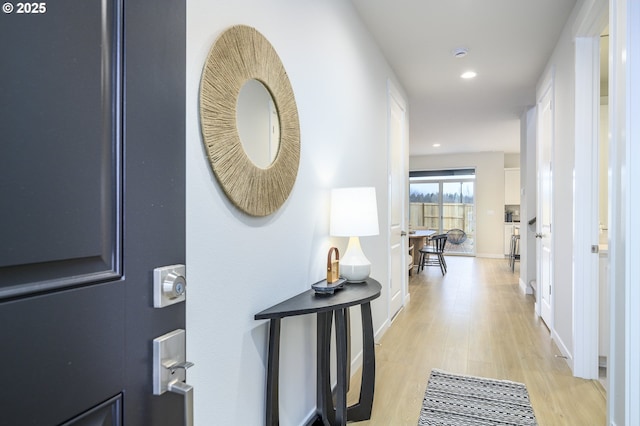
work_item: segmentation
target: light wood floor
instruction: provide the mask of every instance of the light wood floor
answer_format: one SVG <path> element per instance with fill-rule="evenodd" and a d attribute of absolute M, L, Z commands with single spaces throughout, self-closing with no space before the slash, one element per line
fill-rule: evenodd
<path fill-rule="evenodd" d="M 416 425 L 431 368 L 439 368 L 450 372 L 510 380 L 526 384 L 539 425 L 604 425 L 606 421 L 606 402 L 603 388 L 598 382 L 574 378 L 556 346 L 551 340 L 548 329 L 535 315 L 533 296 L 524 296 L 517 284 L 517 272 L 512 274 L 505 260 L 447 256 L 448 272 L 443 278 L 438 267 L 429 267 L 419 274 L 413 274 L 409 281 L 410 303 L 397 317 L 376 348 L 376 384 L 372 419 L 358 425 Z M 349 403 L 353 403 L 359 388 L 360 379 L 358 371 L 352 379 Z"/>

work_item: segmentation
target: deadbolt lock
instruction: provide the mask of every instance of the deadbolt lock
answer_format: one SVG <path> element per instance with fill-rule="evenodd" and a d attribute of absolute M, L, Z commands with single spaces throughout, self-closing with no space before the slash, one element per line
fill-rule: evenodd
<path fill-rule="evenodd" d="M 167 306 L 184 301 L 186 297 L 186 269 L 185 265 L 178 264 L 163 267 L 155 268 L 153 276 L 154 296 L 154 307 L 159 308 Z"/>

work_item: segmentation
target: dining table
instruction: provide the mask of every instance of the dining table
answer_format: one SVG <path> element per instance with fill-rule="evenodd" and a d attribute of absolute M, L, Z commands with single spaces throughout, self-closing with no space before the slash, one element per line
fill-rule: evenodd
<path fill-rule="evenodd" d="M 420 258 L 420 250 L 426 243 L 428 238 L 433 235 L 436 234 L 436 230 L 426 229 L 421 230 L 410 231 L 408 235 L 409 239 L 409 246 L 413 245 L 413 265 L 414 267 L 418 266 Z"/>

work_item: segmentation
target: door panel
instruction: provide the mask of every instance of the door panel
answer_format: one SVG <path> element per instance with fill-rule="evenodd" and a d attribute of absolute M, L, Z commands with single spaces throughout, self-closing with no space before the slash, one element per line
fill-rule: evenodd
<path fill-rule="evenodd" d="M 75 290 L 63 291 L 48 295 L 33 296 L 0 304 L 0 322 L 3 326 L 3 349 L 0 353 L 1 364 L 9 367 L 3 373 L 4 380 L 11 384 L 0 391 L 3 401 L 3 417 L 0 424 L 13 425 L 29 424 L 38 425 L 55 425 L 79 414 L 122 391 L 124 351 L 123 336 L 124 324 L 123 285 L 103 284 Z"/>
<path fill-rule="evenodd" d="M 112 4 L 101 13 L 95 13 L 99 1 L 68 0 L 63 7 L 50 7 L 47 13 L 37 16 L 1 15 L 0 34 L 3 40 L 21 40 L 5 46 L 0 64 L 0 86 L 2 143 L 0 147 L 0 193 L 3 199 L 0 254 L 0 297 L 11 297 L 119 277 L 120 243 L 116 219 L 120 216 L 117 181 L 120 173 L 115 166 L 120 137 L 115 125 L 117 118 L 120 99 L 118 72 L 120 54 L 115 48 L 120 42 L 120 8 Z M 77 24 L 79 20 L 94 30 L 89 31 Z"/>
<path fill-rule="evenodd" d="M 184 303 L 161 309 L 153 309 L 152 268 L 184 262 L 185 231 L 184 170 L 185 3 L 173 0 L 149 1 L 69 0 L 46 4 L 46 11 L 37 15 L 0 14 L 0 39 L 15 41 L 6 44 L 0 64 L 0 124 L 3 142 L 0 146 L 0 195 L 5 202 L 0 212 L 0 322 L 4 325 L 0 364 L 6 366 L 2 378 L 12 385 L 1 388 L 2 424 L 20 425 L 97 424 L 120 424 L 177 425 L 182 421 L 182 399 L 175 395 L 152 396 L 152 339 L 184 325 Z M 97 409 L 112 400 L 111 408 Z"/>
<path fill-rule="evenodd" d="M 408 244 L 407 237 L 403 238 L 402 234 L 406 227 L 406 185 L 407 177 L 405 159 L 406 155 L 405 146 L 405 110 L 397 96 L 389 93 L 389 164 L 390 236 L 389 246 L 390 260 L 389 265 L 390 269 L 389 292 L 389 319 L 393 318 L 404 304 L 404 293 L 406 293 L 408 272 L 407 268 Z"/>
<path fill-rule="evenodd" d="M 72 420 L 65 422 L 62 426 L 122 426 L 122 395 L 119 395 L 94 408 Z"/>
<path fill-rule="evenodd" d="M 549 328 L 553 329 L 553 264 L 552 229 L 551 225 L 553 188 L 552 175 L 553 120 L 553 86 L 551 85 L 539 103 L 539 132 L 537 160 L 538 180 L 538 197 L 537 204 L 538 208 L 537 233 L 538 241 L 537 250 L 540 302 L 540 316 Z"/>

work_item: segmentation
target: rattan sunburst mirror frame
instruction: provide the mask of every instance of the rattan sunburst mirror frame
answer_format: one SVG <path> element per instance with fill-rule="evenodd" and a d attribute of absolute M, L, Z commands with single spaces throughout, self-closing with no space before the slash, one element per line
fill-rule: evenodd
<path fill-rule="evenodd" d="M 267 216 L 281 207 L 291 192 L 298 172 L 300 155 L 300 136 L 298 112 L 292 88 L 281 60 L 268 40 L 253 27 L 238 25 L 228 29 L 218 38 L 211 48 L 203 69 L 200 88 L 200 118 L 203 141 L 212 170 L 225 193 L 235 206 L 252 216 Z M 272 164 L 266 168 L 257 167 L 249 158 L 242 146 L 236 123 L 236 106 L 241 87 L 250 79 L 258 80 L 268 89 L 275 104 L 280 124 L 280 140 L 278 152 Z"/>

